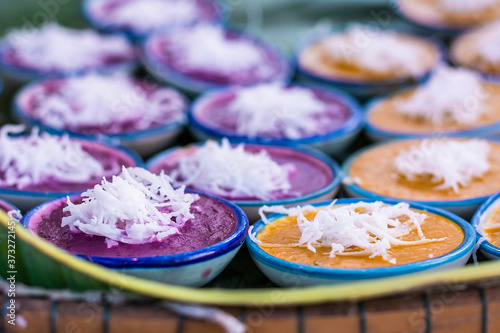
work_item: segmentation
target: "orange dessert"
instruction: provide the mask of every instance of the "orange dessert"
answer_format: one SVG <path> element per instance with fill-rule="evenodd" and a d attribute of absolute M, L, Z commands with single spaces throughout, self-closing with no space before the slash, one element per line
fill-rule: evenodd
<path fill-rule="evenodd" d="M 497 209 L 490 217 L 482 226 L 483 232 L 484 230 L 484 235 L 485 237 L 489 238 L 489 242 L 493 245 L 497 247 L 500 247 L 500 209 Z"/>
<path fill-rule="evenodd" d="M 279 218 L 264 227 L 257 237 L 261 248 L 271 255 L 287 261 L 308 265 L 335 268 L 368 268 L 401 265 L 438 257 L 457 249 L 464 239 L 464 234 L 460 227 L 451 220 L 438 215 L 409 208 L 408 204 L 402 203 L 392 206 L 381 202 L 367 203 L 360 202 L 355 204 L 304 208 L 301 214 Z M 311 242 L 312 228 L 317 236 L 318 230 L 323 236 Z M 313 229 L 319 225 L 321 229 Z"/>
<path fill-rule="evenodd" d="M 453 62 L 459 65 L 471 68 L 482 72 L 496 75 L 500 75 L 500 21 L 496 21 L 485 25 L 459 36 L 452 44 L 450 50 L 450 56 Z"/>
<path fill-rule="evenodd" d="M 385 98 L 375 100 L 369 107 L 368 120 L 369 125 L 376 130 L 385 132 L 390 136 L 395 136 L 403 134 L 410 135 L 419 135 L 440 132 L 462 132 L 500 123 L 500 112 L 495 112 L 500 106 L 500 84 L 483 80 L 478 74 L 463 68 L 451 68 L 444 66 L 439 66 L 426 83 L 418 87 L 408 89 Z"/>
<path fill-rule="evenodd" d="M 409 140 L 395 141 L 370 148 L 362 152 L 346 165 L 350 181 L 363 189 L 381 196 L 417 201 L 449 201 L 476 198 L 490 195 L 500 190 L 500 144 L 494 141 L 488 141 L 477 139 L 429 139 L 425 140 Z"/>
<path fill-rule="evenodd" d="M 346 81 L 369 83 L 398 80 L 404 80 L 420 76 L 431 70 L 440 58 L 440 53 L 437 47 L 432 41 L 413 35 L 386 30 L 378 30 L 374 32 L 373 28 L 354 25 L 349 27 L 343 32 L 337 32 L 306 47 L 298 57 L 299 66 L 306 72 L 328 79 Z"/>

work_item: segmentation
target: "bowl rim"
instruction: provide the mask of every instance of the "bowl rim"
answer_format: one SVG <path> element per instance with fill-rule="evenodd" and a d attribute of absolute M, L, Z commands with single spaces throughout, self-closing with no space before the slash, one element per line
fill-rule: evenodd
<path fill-rule="evenodd" d="M 161 81 L 169 83 L 182 89 L 197 94 L 225 87 L 232 85 L 230 84 L 219 84 L 195 78 L 177 71 L 171 67 L 164 64 L 151 54 L 151 44 L 156 42 L 161 36 L 172 34 L 183 29 L 187 29 L 194 25 L 189 25 L 175 28 L 157 31 L 148 35 L 140 44 L 141 55 L 140 60 L 149 73 Z M 293 70 L 288 59 L 280 49 L 273 43 L 263 36 L 234 27 L 225 25 L 211 23 L 213 25 L 222 27 L 227 32 L 234 33 L 241 37 L 250 41 L 254 44 L 272 52 L 276 57 L 280 67 L 279 72 L 276 77 L 263 81 L 259 81 L 252 83 L 277 82 L 289 82 L 293 74 Z"/>
<path fill-rule="evenodd" d="M 70 137 L 70 140 L 74 140 L 89 144 L 96 144 L 102 147 L 107 149 L 109 151 L 118 152 L 129 159 L 131 162 L 135 163 L 135 167 L 144 167 L 144 162 L 140 156 L 135 152 L 125 147 L 113 144 L 112 142 L 97 141 L 84 138 L 80 137 Z M 75 195 L 84 191 L 60 191 L 56 192 L 36 191 L 27 191 L 21 190 L 0 188 L 0 196 L 5 195 L 20 197 L 43 198 L 54 198 L 62 196 L 71 195 Z M 62 137 L 65 133 L 52 133 L 51 135 Z M 28 134 L 23 134 L 19 136 L 28 136 Z"/>
<path fill-rule="evenodd" d="M 308 47 L 314 43 L 327 37 L 333 33 L 341 33 L 349 24 L 339 24 L 331 27 L 327 34 L 323 32 L 313 32 L 299 40 L 292 49 L 292 58 L 291 62 L 297 73 L 315 81 L 327 84 L 344 87 L 345 89 L 358 88 L 376 88 L 388 86 L 401 85 L 409 83 L 417 83 L 426 80 L 431 72 L 436 67 L 438 63 L 446 61 L 448 56 L 447 49 L 443 42 L 437 38 L 422 34 L 417 31 L 408 31 L 409 29 L 398 25 L 385 28 L 381 30 L 393 31 L 397 33 L 408 35 L 430 42 L 433 46 L 437 54 L 437 58 L 434 64 L 427 70 L 414 77 L 410 77 L 373 81 L 366 81 L 352 80 L 344 78 L 338 78 L 330 77 L 320 74 L 310 72 L 302 67 L 299 60 L 301 53 Z"/>
<path fill-rule="evenodd" d="M 309 193 L 294 197 L 279 199 L 275 199 L 266 201 L 260 200 L 232 200 L 224 197 L 224 199 L 235 204 L 240 207 L 259 207 L 265 205 L 287 205 L 305 201 L 309 201 L 335 190 L 340 185 L 342 178 L 342 173 L 339 165 L 333 158 L 315 149 L 303 146 L 295 147 L 279 146 L 268 144 L 255 144 L 251 143 L 244 146 L 246 146 L 267 148 L 292 151 L 311 157 L 317 161 L 322 162 L 332 173 L 332 178 L 328 184 L 317 190 Z M 151 171 L 151 168 L 167 159 L 178 150 L 194 146 L 200 146 L 206 143 L 206 141 L 202 142 L 198 142 L 184 146 L 179 146 L 168 149 L 153 156 L 145 163 L 146 168 Z M 238 143 L 232 143 L 233 146 L 240 144 Z"/>
<path fill-rule="evenodd" d="M 19 211 L 21 210 L 17 207 L 17 206 L 6 200 L 2 199 L 0 199 L 0 210 L 3 210 L 7 213 L 12 210 Z M 4 210 L 4 207 L 5 208 L 10 209 L 8 210 Z"/>
<path fill-rule="evenodd" d="M 409 139 L 414 138 L 425 138 L 434 135 L 443 135 L 451 137 L 463 137 L 479 135 L 484 136 L 500 130 L 500 120 L 494 123 L 475 127 L 469 129 L 459 130 L 454 130 L 435 132 L 430 131 L 418 133 L 404 132 L 396 132 L 380 128 L 372 123 L 370 120 L 370 115 L 375 111 L 374 107 L 385 100 L 417 88 L 414 86 L 400 89 L 371 98 L 365 104 L 365 120 L 364 129 L 368 134 L 383 137 L 383 140 L 388 139 L 393 139 L 397 138 L 401 139 L 405 138 Z M 500 87 L 500 82 L 488 79 L 482 76 L 482 83 L 492 84 Z"/>
<path fill-rule="evenodd" d="M 92 72 L 102 73 L 117 72 L 124 72 L 123 68 L 126 68 L 125 72 L 130 72 L 136 69 L 140 62 L 137 50 L 128 41 L 133 52 L 133 57 L 111 64 L 103 64 L 96 66 L 83 68 L 75 70 L 61 70 L 49 72 L 17 65 L 5 61 L 5 54 L 6 50 L 4 46 L 8 41 L 4 38 L 0 39 L 0 70 L 11 76 L 24 81 L 31 81 L 35 80 L 55 78 L 55 79 L 73 75 L 79 75 Z M 90 29 L 82 29 L 86 31 Z"/>
<path fill-rule="evenodd" d="M 96 19 L 90 7 L 90 3 L 96 0 L 83 0 L 80 6 L 81 12 L 84 19 L 88 24 L 103 33 L 122 34 L 133 41 L 139 41 L 147 37 L 147 36 L 160 30 L 170 29 L 178 27 L 178 25 L 170 23 L 158 28 L 149 29 L 143 32 L 140 32 L 131 27 L 126 27 L 118 25 L 106 24 Z M 206 22 L 209 23 L 225 23 L 229 18 L 228 11 L 225 11 L 220 2 L 215 0 L 197 0 L 199 1 L 203 1 L 212 5 L 215 11 L 214 17 L 206 21 L 197 19 L 186 24 L 198 24 Z M 184 24 L 179 25 L 183 26 Z"/>
<path fill-rule="evenodd" d="M 216 138 L 220 138 L 225 137 L 234 142 L 243 142 L 255 144 L 265 144 L 285 146 L 291 146 L 313 144 L 320 144 L 335 139 L 339 139 L 361 131 L 364 124 L 364 115 L 363 108 L 356 99 L 349 94 L 338 89 L 315 83 L 284 83 L 288 87 L 300 87 L 319 90 L 335 98 L 349 109 L 350 116 L 340 127 L 328 133 L 295 139 L 283 138 L 276 139 L 259 137 L 250 137 L 227 132 L 207 126 L 198 119 L 196 115 L 203 106 L 207 102 L 236 90 L 254 86 L 230 86 L 219 89 L 209 91 L 204 93 L 194 100 L 189 109 L 187 115 L 189 125 L 192 129 L 200 131 L 206 135 Z"/>
<path fill-rule="evenodd" d="M 24 85 L 17 91 L 12 100 L 11 112 L 14 117 L 31 126 L 36 126 L 50 133 L 57 134 L 67 133 L 71 136 L 74 137 L 100 141 L 105 138 L 127 141 L 131 142 L 176 130 L 186 125 L 187 121 L 187 114 L 190 103 L 186 96 L 173 87 L 164 87 L 158 85 L 159 88 L 167 88 L 173 90 L 184 102 L 187 108 L 183 111 L 184 119 L 180 120 L 176 120 L 151 128 L 122 133 L 87 134 L 56 127 L 46 124 L 42 121 L 35 118 L 27 114 L 26 110 L 20 106 L 19 100 L 24 94 L 28 94 L 30 90 L 49 81 L 56 80 L 64 80 L 72 78 L 76 78 L 87 75 L 85 73 L 79 73 L 75 74 L 71 74 L 58 77 L 46 77 L 32 81 Z M 108 76 L 106 73 L 101 75 Z M 128 77 L 134 79 L 133 77 L 127 76 Z"/>
<path fill-rule="evenodd" d="M 345 279 L 367 279 L 384 277 L 388 276 L 412 273 L 437 267 L 457 260 L 470 253 L 474 246 L 476 238 L 476 232 L 468 222 L 452 213 L 441 209 L 415 203 L 408 202 L 411 208 L 418 209 L 444 217 L 450 220 L 455 224 L 459 226 L 464 234 L 464 238 L 461 244 L 453 250 L 441 256 L 407 264 L 383 267 L 371 268 L 335 268 L 319 267 L 295 263 L 272 256 L 260 248 L 257 243 L 251 240 L 249 236 L 247 238 L 247 245 L 250 253 L 253 259 L 280 271 L 313 278 L 334 279 L 338 278 Z M 387 204 L 394 204 L 406 201 L 401 201 L 389 199 L 337 199 L 337 204 L 348 204 L 360 202 L 370 202 L 381 201 Z M 262 220 L 258 220 L 249 231 L 258 234 L 263 228 L 265 224 Z M 267 217 L 270 221 L 285 216 L 285 214 L 279 214 L 275 213 Z M 326 206 L 332 201 L 324 201 L 311 204 L 316 207 Z"/>
<path fill-rule="evenodd" d="M 478 241 L 484 236 L 480 227 L 484 215 L 488 213 L 490 208 L 497 203 L 500 198 L 500 191 L 499 193 L 494 194 L 477 209 L 471 220 L 471 224 L 474 228 L 476 230 Z M 492 244 L 490 241 L 483 238 L 479 246 L 481 250 L 493 256 L 500 257 L 500 248 Z M 498 209 L 500 206 L 495 208 Z"/>
<path fill-rule="evenodd" d="M 221 241 L 206 247 L 192 251 L 169 255 L 164 255 L 140 257 L 89 256 L 81 254 L 70 253 L 78 257 L 110 268 L 121 269 L 161 268 L 177 267 L 190 265 L 211 260 L 221 256 L 239 248 L 245 241 L 249 225 L 248 219 L 241 209 L 227 200 L 197 191 L 186 190 L 187 193 L 197 194 L 219 202 L 227 206 L 234 212 L 236 221 L 235 226 L 235 230 L 227 237 Z M 61 197 L 48 201 L 32 209 L 25 214 L 20 222 L 29 232 L 35 235 L 29 228 L 29 223 L 33 216 L 43 209 L 48 209 L 48 206 L 54 203 L 66 201 L 67 197 Z M 82 193 L 70 196 L 70 198 L 80 198 Z M 61 249 L 69 253 L 69 252 L 59 247 Z"/>
<path fill-rule="evenodd" d="M 458 208 L 466 206 L 478 206 L 496 192 L 488 195 L 464 199 L 454 200 L 413 200 L 390 197 L 367 190 L 354 183 L 349 184 L 343 183 L 343 185 L 346 189 L 355 193 L 363 197 L 363 198 L 399 200 L 406 201 L 421 205 L 425 205 L 444 208 Z M 413 138 L 391 139 L 374 143 L 360 149 L 353 153 L 345 160 L 341 166 L 345 178 L 351 177 L 349 172 L 351 164 L 362 154 L 367 151 L 380 146 L 394 144 L 407 141 L 430 139 L 433 137 L 428 137 L 424 138 Z M 482 139 L 500 144 L 500 139 L 488 137 L 485 137 L 480 139 Z M 438 138 L 457 138 L 453 136 L 441 136 Z M 468 138 L 470 137 L 463 136 L 459 138 Z"/>

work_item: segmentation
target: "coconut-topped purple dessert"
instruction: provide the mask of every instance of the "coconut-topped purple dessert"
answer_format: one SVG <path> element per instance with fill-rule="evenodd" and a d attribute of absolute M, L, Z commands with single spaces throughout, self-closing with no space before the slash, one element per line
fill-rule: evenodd
<path fill-rule="evenodd" d="M 104 177 L 109 177 L 120 172 L 122 166 L 135 166 L 140 162 L 136 157 L 127 151 L 96 142 L 81 139 L 71 138 L 66 135 L 58 136 L 42 133 L 35 127 L 29 135 L 20 135 L 26 128 L 22 125 L 5 125 L 0 130 L 0 197 L 11 201 L 22 209 L 31 208 L 33 204 L 32 199 L 37 203 L 69 193 L 82 191 L 97 183 Z"/>
<path fill-rule="evenodd" d="M 362 126 L 362 116 L 355 101 L 343 93 L 318 86 L 277 83 L 266 83 L 248 87 L 232 87 L 203 95 L 194 103 L 190 116 L 193 132 L 201 138 L 208 137 L 212 138 L 229 137 L 232 141 L 255 142 L 267 142 L 280 145 L 309 144 L 316 145 L 321 149 L 320 145 L 345 136 L 355 136 Z"/>
<path fill-rule="evenodd" d="M 0 44 L 0 65 L 5 72 L 21 79 L 31 79 L 42 76 L 67 74 L 93 70 L 111 70 L 119 68 L 125 68 L 130 69 L 136 60 L 136 52 L 130 43 L 122 36 L 101 35 L 91 30 L 76 30 L 60 26 L 56 24 L 47 24 L 36 30 L 28 31 L 20 29 L 11 31 Z"/>
<path fill-rule="evenodd" d="M 279 202 L 302 202 L 321 196 L 332 197 L 338 185 L 339 175 L 336 163 L 328 157 L 318 152 L 308 149 L 295 149 L 284 147 L 260 145 L 232 145 L 224 138 L 221 143 L 214 141 L 208 141 L 204 144 L 172 149 L 153 158 L 148 163 L 148 169 L 157 174 L 163 172 L 171 176 L 175 186 L 183 186 L 215 195 L 232 201 L 242 207 L 247 206 L 258 206 L 262 204 L 273 204 Z M 251 214 L 246 210 L 247 215 Z"/>
<path fill-rule="evenodd" d="M 124 32 L 133 37 L 138 38 L 154 31 L 162 29 L 188 25 L 190 24 L 204 22 L 217 22 L 223 19 L 222 10 L 217 1 L 211 0 L 89 0 L 84 2 L 84 13 L 92 25 L 101 30 L 109 32 Z"/>
<path fill-rule="evenodd" d="M 136 80 L 126 75 L 117 74 L 112 76 L 92 74 L 65 78 L 44 80 L 27 86 L 19 92 L 15 100 L 15 111 L 17 117 L 31 125 L 39 125 L 54 131 L 93 136 L 105 135 L 117 138 L 124 144 L 136 148 L 133 143 L 141 140 L 140 136 L 156 135 L 160 135 L 158 145 L 163 146 L 169 143 L 167 139 L 172 140 L 186 121 L 187 100 L 179 93 L 171 88 L 161 87 Z M 164 136 L 170 134 L 170 138 Z"/>
<path fill-rule="evenodd" d="M 105 180 L 78 196 L 63 198 L 44 205 L 31 215 L 28 228 L 37 235 L 70 252 L 86 256 L 109 257 L 142 257 L 171 255 L 201 249 L 217 243 L 229 237 L 235 230 L 238 222 L 236 212 L 221 201 L 204 195 L 186 192 L 183 187 L 174 189 L 168 176 L 164 174 L 155 175 L 142 168 L 123 168 L 122 172 L 110 181 Z"/>
<path fill-rule="evenodd" d="M 209 89 L 233 84 L 246 85 L 263 82 L 288 80 L 290 73 L 289 65 L 282 55 L 273 47 L 261 40 L 245 34 L 216 25 L 202 24 L 190 27 L 182 28 L 160 33 L 150 36 L 143 45 L 146 65 L 151 72 L 159 78 L 193 92 L 202 92 Z"/>

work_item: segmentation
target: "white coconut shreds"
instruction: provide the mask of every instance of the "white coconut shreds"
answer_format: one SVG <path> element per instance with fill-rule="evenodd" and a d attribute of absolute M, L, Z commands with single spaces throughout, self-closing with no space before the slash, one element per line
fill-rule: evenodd
<path fill-rule="evenodd" d="M 84 183 L 94 179 L 109 175 L 119 171 L 119 169 L 106 171 L 100 162 L 84 150 L 79 142 L 70 140 L 69 136 L 53 136 L 46 133 L 39 133 L 38 129 L 34 128 L 29 136 L 11 136 L 25 131 L 25 125 L 4 125 L 0 130 L 0 170 L 3 175 L 0 179 L 0 186 L 14 186 L 20 190 L 30 185 L 35 185 L 50 180 L 73 183 Z"/>
<path fill-rule="evenodd" d="M 500 21 L 496 21 L 485 26 L 474 33 L 475 39 L 475 48 L 481 57 L 481 61 L 482 60 L 489 64 L 494 65 L 500 65 Z"/>
<path fill-rule="evenodd" d="M 311 90 L 301 87 L 287 87 L 281 83 L 269 83 L 238 89 L 234 98 L 229 105 L 228 110 L 236 120 L 235 130 L 237 134 L 252 137 L 266 136 L 270 133 L 281 133 L 285 138 L 295 139 L 318 134 L 319 126 L 318 120 L 315 116 L 323 114 L 328 106 L 317 98 Z"/>
<path fill-rule="evenodd" d="M 261 50 L 251 41 L 240 37 L 234 38 L 228 38 L 223 27 L 214 25 L 202 24 L 183 30 L 169 36 L 170 49 L 176 55 L 173 61 L 179 66 L 190 69 L 207 70 L 220 72 L 230 74 L 240 71 L 244 71 L 253 70 L 258 77 L 266 78 L 273 73 L 272 65 L 267 63 Z"/>
<path fill-rule="evenodd" d="M 421 74 L 425 71 L 425 63 L 421 59 L 426 57 L 426 50 L 412 39 L 410 40 L 402 34 L 392 31 L 386 31 L 378 29 L 374 30 L 368 26 L 353 24 L 348 27 L 343 33 L 336 33 L 325 39 L 322 43 L 331 58 L 337 62 L 355 66 L 364 70 L 376 73 L 397 72 L 401 72 L 407 75 L 417 76 Z"/>
<path fill-rule="evenodd" d="M 465 13 L 465 14 L 473 12 L 477 12 L 485 10 L 491 8 L 491 9 L 499 3 L 499 0 L 472 0 L 474 1 L 468 0 L 440 0 L 439 3 L 440 7 L 445 11 L 449 13 Z"/>
<path fill-rule="evenodd" d="M 195 150 L 192 154 L 184 156 L 178 159 L 178 166 L 170 173 L 175 185 L 191 186 L 197 189 L 228 198 L 257 198 L 263 200 L 272 200 L 287 194 L 292 194 L 289 178 L 297 170 L 292 163 L 281 165 L 273 160 L 266 150 L 262 150 L 257 153 L 247 152 L 242 144 L 233 147 L 225 138 L 220 144 L 214 141 L 209 141 Z"/>
<path fill-rule="evenodd" d="M 130 27 L 138 32 L 143 33 L 163 27 L 172 25 L 173 26 L 189 23 L 195 21 L 200 15 L 200 11 L 195 1 L 189 0 L 140 0 L 120 1 L 110 0 L 104 1 L 99 0 L 90 2 L 91 15 L 95 15 L 108 24 L 112 26 L 123 26 Z M 105 8 L 111 4 L 115 5 L 113 9 L 108 12 Z"/>
<path fill-rule="evenodd" d="M 180 226 L 195 216 L 190 212 L 191 204 L 199 198 L 199 195 L 186 193 L 184 187 L 173 189 L 170 177 L 164 174 L 156 175 L 142 168 L 122 168 L 121 174 L 114 176 L 111 181 L 103 180 L 100 185 L 96 185 L 82 194 L 83 202 L 74 204 L 68 196 L 67 205 L 62 211 L 70 214 L 62 218 L 62 227 L 67 226 L 74 232 L 80 231 L 90 235 L 105 236 L 108 247 L 117 246 L 118 242 L 132 244 L 142 244 L 161 240 L 170 235 L 177 233 Z"/>
<path fill-rule="evenodd" d="M 15 56 L 20 60 L 22 64 L 26 64 L 33 68 L 44 71 L 75 71 L 90 68 L 94 68 L 103 65 L 103 60 L 109 57 L 122 57 L 133 54 L 133 48 L 123 36 L 99 35 L 96 31 L 88 30 L 74 30 L 51 23 L 43 26 L 39 29 L 30 31 L 20 30 L 15 30 L 9 33 L 6 37 L 8 44 L 15 52 Z"/>
<path fill-rule="evenodd" d="M 429 139 L 412 146 L 408 149 L 401 151 L 394 161 L 395 169 L 402 175 L 411 181 L 420 177 L 431 177 L 431 182 L 438 184 L 435 188 L 445 190 L 451 189 L 458 194 L 460 188 L 468 185 L 473 179 L 482 177 L 490 168 L 488 157 L 490 150 L 490 146 L 487 141 L 479 139 L 460 140 L 446 139 L 441 139 L 433 140 Z"/>
<path fill-rule="evenodd" d="M 417 88 L 411 97 L 406 100 L 395 103 L 395 108 L 397 112 L 419 120 L 438 125 L 448 122 L 464 124 L 469 124 L 475 122 L 485 111 L 484 98 L 481 98 L 483 89 L 479 74 L 464 68 L 452 68 L 445 65 L 441 65 L 434 72 L 428 82 Z"/>
<path fill-rule="evenodd" d="M 308 205 L 303 207 L 285 208 L 283 206 L 261 207 L 259 211 L 260 216 L 267 225 L 271 222 L 265 217 L 264 212 L 284 214 L 297 218 L 297 223 L 302 235 L 296 244 L 288 245 L 263 243 L 257 240 L 254 234 L 249 230 L 250 238 L 262 246 L 275 247 L 285 246 L 298 247 L 306 247 L 315 253 L 317 247 L 324 247 L 331 248 L 330 257 L 334 257 L 338 255 L 365 255 L 371 258 L 380 257 L 392 264 L 396 264 L 396 259 L 390 257 L 389 250 L 394 246 L 408 246 L 442 241 L 446 238 L 434 239 L 427 239 L 420 228 L 428 215 L 410 209 L 408 203 L 399 203 L 395 205 L 387 205 L 382 202 L 375 202 L 371 203 L 361 202 L 345 205 L 335 206 L 335 200 L 329 206 L 319 208 Z M 419 239 L 415 241 L 406 241 L 401 239 L 415 230 L 416 229 Z M 311 212 L 317 212 L 311 220 L 304 216 Z"/>
<path fill-rule="evenodd" d="M 81 126 L 105 126 L 107 132 L 123 132 L 122 124 L 131 122 L 136 130 L 147 129 L 157 122 L 167 121 L 172 122 L 184 120 L 186 106 L 183 98 L 173 89 L 156 87 L 149 95 L 130 77 L 123 75 L 117 75 L 109 76 L 93 74 L 65 79 L 58 93 L 41 94 L 34 96 L 36 103 L 35 109 L 37 118 L 42 120 L 46 124 L 58 128 L 77 128 Z"/>

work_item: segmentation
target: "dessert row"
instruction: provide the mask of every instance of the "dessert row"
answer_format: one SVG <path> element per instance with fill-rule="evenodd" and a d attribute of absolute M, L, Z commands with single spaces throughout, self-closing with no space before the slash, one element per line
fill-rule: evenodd
<path fill-rule="evenodd" d="M 465 265 L 478 241 L 480 249 L 491 258 L 500 257 L 500 206 L 498 178 L 500 142 L 490 139 L 446 138 L 399 140 L 364 148 L 345 162 L 342 171 L 333 159 L 315 149 L 209 141 L 171 149 L 152 157 L 144 166 L 139 157 L 125 149 L 90 140 L 41 133 L 36 129 L 27 135 L 18 134 L 24 129 L 22 125 L 7 125 L 0 130 L 1 197 L 28 211 L 23 217 L 11 203 L 3 208 L 33 234 L 80 258 L 136 276 L 168 283 L 202 286 L 215 278 L 232 259 L 245 240 L 258 267 L 276 284 L 286 286 L 302 286 L 407 274 L 424 270 Z M 342 184 L 352 199 L 333 200 Z M 461 217 L 470 217 L 476 211 L 471 224 Z M 479 238 L 475 230 L 487 238 Z M 25 256 L 28 266 L 30 256 Z"/>

